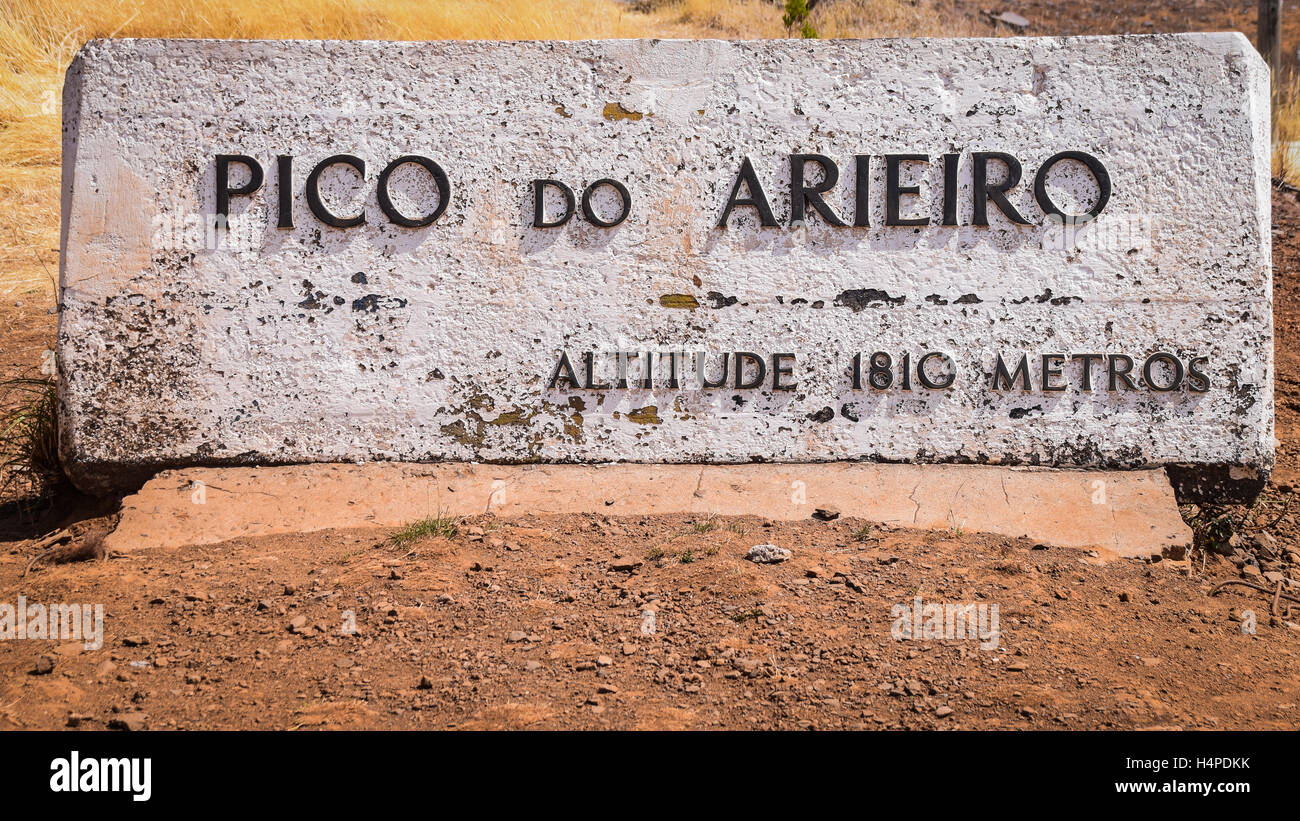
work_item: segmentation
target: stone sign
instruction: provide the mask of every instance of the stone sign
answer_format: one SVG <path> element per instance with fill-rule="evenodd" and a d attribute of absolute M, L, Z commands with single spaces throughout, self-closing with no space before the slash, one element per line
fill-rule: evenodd
<path fill-rule="evenodd" d="M 60 353 L 63 452 L 74 482 L 93 492 L 131 486 L 164 466 L 379 460 L 732 462 L 857 460 L 1169 468 L 1177 486 L 1192 497 L 1257 489 L 1273 462 L 1268 70 L 1241 34 L 1171 36 L 843 41 L 374 42 L 98 41 L 86 45 L 69 69 L 65 91 Z"/>

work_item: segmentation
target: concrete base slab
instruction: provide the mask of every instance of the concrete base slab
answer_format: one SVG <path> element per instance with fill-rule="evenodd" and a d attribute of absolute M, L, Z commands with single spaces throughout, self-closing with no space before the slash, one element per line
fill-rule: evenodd
<path fill-rule="evenodd" d="M 836 508 L 841 515 L 902 526 L 954 532 L 986 532 L 1060 546 L 1100 549 L 1116 556 L 1183 555 L 1193 536 L 1179 515 L 1173 491 L 1163 470 L 1105 472 L 983 466 L 846 463 L 714 465 L 617 464 L 512 466 L 458 463 L 428 464 L 372 463 L 368 464 L 320 464 L 258 468 L 197 468 L 164 471 L 123 502 L 123 516 L 105 546 L 116 551 L 215 543 L 239 537 L 366 526 L 397 527 L 430 515 L 466 515 L 489 512 L 499 515 L 594 512 L 615 515 L 684 513 L 757 516 L 787 520 L 809 518 L 817 508 Z"/>

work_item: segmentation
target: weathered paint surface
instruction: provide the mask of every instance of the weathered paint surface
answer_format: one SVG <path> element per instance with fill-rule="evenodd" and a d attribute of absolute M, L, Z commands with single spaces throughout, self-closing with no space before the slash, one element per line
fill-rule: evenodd
<path fill-rule="evenodd" d="M 84 47 L 66 81 L 60 343 L 63 452 L 75 481 L 95 492 L 136 483 L 163 465 L 375 460 L 746 462 L 856 459 L 1130 467 L 1177 463 L 1250 480 L 1272 467 L 1273 423 L 1267 69 L 1240 34 L 1108 38 L 803 42 L 654 41 L 483 43 L 96 41 Z M 794 352 L 796 391 L 576 390 L 545 387 L 559 353 L 594 350 Z M 1209 392 L 1078 390 L 1075 364 L 1063 393 L 989 390 L 996 355 L 1096 352 L 1144 357 L 1157 350 L 1208 358 Z M 884 227 L 883 153 L 962 154 L 960 227 Z M 1032 173 L 1060 150 L 1084 150 L 1104 160 L 1114 186 L 1111 201 L 1074 249 L 1060 250 L 1033 197 Z M 827 199 L 842 216 L 854 213 L 853 155 L 873 154 L 871 228 L 789 227 L 789 152 L 823 153 L 839 163 L 841 182 Z M 374 186 L 380 168 L 402 154 L 428 155 L 446 169 L 453 195 L 442 219 L 428 228 L 398 228 L 381 217 Z M 632 215 L 617 228 L 598 228 L 577 217 L 561 228 L 531 228 L 533 178 L 559 178 L 577 189 L 609 176 L 632 190 Z M 960 375 L 950 391 L 851 390 L 849 358 L 874 351 L 950 354 Z M 990 227 L 970 226 L 970 151 L 1007 151 L 1024 162 L 1026 178 L 1008 196 L 1033 225 L 1013 225 L 991 206 Z M 268 174 L 261 192 L 232 200 L 244 243 L 215 249 L 200 227 L 214 212 L 214 155 L 252 154 Z M 337 214 L 365 209 L 368 224 L 344 230 L 316 222 L 303 195 L 303 178 L 321 158 L 352 152 L 368 162 L 364 186 L 345 168 L 323 176 L 322 195 Z M 782 228 L 759 228 L 752 208 L 738 208 L 726 231 L 715 227 L 743 156 L 751 157 Z M 1049 180 L 1058 202 L 1084 211 L 1097 192 L 1090 176 L 1065 164 Z M 437 198 L 426 177 L 410 167 L 394 176 L 394 201 L 412 215 Z M 295 155 L 294 229 L 276 228 L 277 154 Z M 942 172 L 938 162 L 919 173 L 925 195 L 907 201 L 940 221 Z"/>

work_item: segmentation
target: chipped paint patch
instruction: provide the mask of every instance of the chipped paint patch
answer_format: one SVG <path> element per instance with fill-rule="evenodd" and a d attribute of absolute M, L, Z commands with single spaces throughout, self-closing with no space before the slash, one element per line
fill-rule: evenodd
<path fill-rule="evenodd" d="M 652 405 L 633 410 L 626 413 L 626 418 L 631 421 L 637 424 L 650 425 L 659 425 L 663 424 L 663 420 L 659 417 L 657 406 Z"/>
<path fill-rule="evenodd" d="M 645 116 L 641 113 L 627 109 L 621 104 L 617 102 L 610 102 L 605 105 L 602 111 L 602 116 L 607 120 L 614 122 L 621 120 L 639 121 Z"/>
<path fill-rule="evenodd" d="M 666 294 L 660 296 L 659 303 L 662 307 L 671 308 L 694 309 L 699 307 L 699 302 L 694 296 L 687 294 Z"/>

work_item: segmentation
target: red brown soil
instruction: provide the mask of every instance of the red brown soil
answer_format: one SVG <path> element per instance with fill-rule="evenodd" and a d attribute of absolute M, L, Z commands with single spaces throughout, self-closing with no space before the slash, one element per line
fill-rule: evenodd
<path fill-rule="evenodd" d="M 49 641 L 0 641 L 0 728 L 103 728 L 119 722 L 152 728 L 1189 728 L 1294 729 L 1300 725 L 1300 631 L 1269 615 L 1268 599 L 1244 587 L 1214 599 L 1206 595 L 1216 581 L 1237 577 L 1237 568 L 1214 554 L 1187 564 L 1097 561 L 1083 552 L 976 534 L 922 533 L 852 521 L 771 523 L 755 519 L 560 517 L 472 521 L 454 538 L 427 538 L 399 548 L 374 529 L 270 537 L 41 568 L 22 576 L 34 552 L 23 540 L 100 511 L 73 501 L 35 522 L 0 518 L 0 602 L 102 602 L 106 617 L 103 649 Z M 1300 525 L 1290 507 L 1300 478 L 1300 205 L 1293 194 L 1274 193 L 1278 466 L 1256 511 L 1232 510 L 1251 533 L 1266 527 L 1284 550 L 1300 550 Z M 1254 34 L 1254 3 L 1080 4 L 1027 0 L 1003 7 L 1031 18 L 1030 34 L 1236 29 Z M 892 606 L 923 601 L 997 603 L 1003 640 L 995 652 L 970 641 L 896 641 L 890 636 Z M 55 332 L 50 299 L 30 296 L 0 304 L 0 366 L 6 376 L 36 369 Z M 793 560 L 758 566 L 742 559 L 749 546 L 767 541 L 793 549 Z M 1259 614 L 1256 634 L 1243 633 L 1238 618 L 1244 608 Z M 1288 14 L 1286 48 L 1294 52 L 1300 19 Z M 642 635 L 645 610 L 655 611 L 655 634 Z M 358 633 L 342 634 L 347 610 L 354 614 Z M 52 657 L 53 672 L 35 674 L 39 657 Z M 989 4 L 957 2 L 972 14 Z"/>
<path fill-rule="evenodd" d="M 1300 631 L 1268 624 L 1267 604 L 1256 594 L 1206 598 L 1209 579 L 1135 561 L 1096 565 L 1081 552 L 975 535 L 957 537 L 886 529 L 857 542 L 858 522 L 772 524 L 722 518 L 704 533 L 683 518 L 621 520 L 592 516 L 476 522 L 485 537 L 430 538 L 403 549 L 379 540 L 374 531 L 342 531 L 234 542 L 55 567 L 18 579 L 27 557 L 15 552 L 0 559 L 3 589 L 32 601 L 103 602 L 107 616 L 103 650 L 29 640 L 0 642 L 0 722 L 9 727 L 104 727 L 131 714 L 148 728 L 1229 728 L 1293 728 L 1300 724 Z M 998 603 L 1003 648 L 987 652 L 971 641 L 896 641 L 890 636 L 892 606 L 920 596 L 928 601 Z M 790 546 L 796 557 L 782 565 L 756 565 L 740 558 L 758 541 Z M 1244 635 L 1229 613 L 1247 606 L 1262 614 L 1257 635 Z M 613 568 L 619 555 L 646 562 L 632 573 Z M 52 674 L 33 674 L 40 654 L 56 659 Z M 655 634 L 640 632 L 645 610 L 655 611 Z M 347 611 L 354 611 L 358 634 L 342 635 Z"/>
<path fill-rule="evenodd" d="M 1003 31 L 1013 31 L 1030 36 L 1072 36 L 1076 35 L 1174 33 L 1192 31 L 1240 31 L 1254 42 L 1257 31 L 1257 0 L 1181 0 L 1177 2 L 1143 2 L 1139 0 L 1113 0 L 1075 3 L 1071 0 L 1014 0 L 1000 3 L 987 0 L 954 0 L 953 5 L 958 15 L 975 16 L 984 11 L 1017 13 L 1027 19 L 1031 25 L 1021 31 L 1000 24 Z M 1300 42 L 1300 16 L 1284 4 L 1282 19 L 1282 37 L 1284 58 L 1287 65 L 1295 65 L 1295 48 Z"/>
<path fill-rule="evenodd" d="M 53 307 L 53 298 L 47 292 L 0 301 L 0 372 L 4 379 L 38 374 L 44 351 L 53 349 L 57 322 L 57 317 L 48 311 Z"/>

